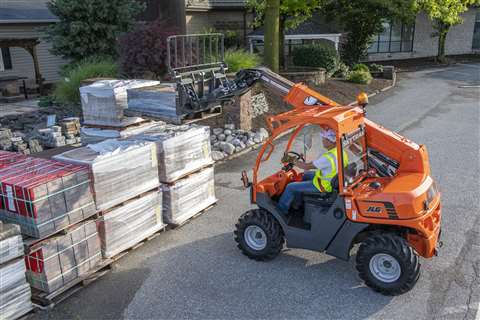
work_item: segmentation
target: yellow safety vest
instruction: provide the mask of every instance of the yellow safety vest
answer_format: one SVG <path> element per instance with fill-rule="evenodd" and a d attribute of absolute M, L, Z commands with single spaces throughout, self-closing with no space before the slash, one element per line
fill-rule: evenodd
<path fill-rule="evenodd" d="M 313 184 L 319 191 L 324 192 L 332 192 L 332 188 L 331 181 L 333 177 L 338 174 L 337 165 L 338 161 L 337 160 L 337 148 L 333 148 L 322 155 L 324 157 L 328 159 L 331 165 L 332 171 L 328 174 L 324 174 L 321 170 L 317 169 L 313 180 Z M 343 164 L 345 168 L 348 164 L 348 157 L 347 153 L 343 150 Z"/>

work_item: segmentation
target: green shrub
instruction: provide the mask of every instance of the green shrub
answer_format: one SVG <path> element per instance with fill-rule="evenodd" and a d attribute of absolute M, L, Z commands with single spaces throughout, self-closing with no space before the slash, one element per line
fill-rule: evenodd
<path fill-rule="evenodd" d="M 38 105 L 40 108 L 44 108 L 49 107 L 55 104 L 55 98 L 56 97 L 48 95 L 50 96 L 44 96 L 40 97 L 38 101 Z"/>
<path fill-rule="evenodd" d="M 318 44 L 312 44 L 298 47 L 293 50 L 293 61 L 294 65 L 304 67 L 320 67 L 326 69 L 327 73 L 331 74 L 335 69 L 335 65 L 339 58 L 336 49 L 331 45 L 323 43 Z"/>
<path fill-rule="evenodd" d="M 356 64 L 352 67 L 352 71 L 361 71 L 368 72 L 370 71 L 368 66 L 364 64 L 358 63 L 360 64 Z"/>
<path fill-rule="evenodd" d="M 227 50 L 225 53 L 225 61 L 228 66 L 229 72 L 236 72 L 242 69 L 252 68 L 258 66 L 261 62 L 260 57 L 255 54 L 250 53 L 244 50 Z"/>
<path fill-rule="evenodd" d="M 335 67 L 335 69 L 332 73 L 331 76 L 333 76 L 339 78 L 347 78 L 350 71 L 349 67 L 340 59 L 337 59 Z"/>
<path fill-rule="evenodd" d="M 373 79 L 370 73 L 362 70 L 351 71 L 347 78 L 348 81 L 359 84 L 369 84 L 372 80 Z"/>
<path fill-rule="evenodd" d="M 119 75 L 117 64 L 111 58 L 99 57 L 93 57 L 76 64 L 70 68 L 69 67 L 65 68 L 65 78 L 57 83 L 54 92 L 55 100 L 64 104 L 80 104 L 80 96 L 79 89 L 82 81 L 90 78 L 105 77 L 117 78 Z"/>
<path fill-rule="evenodd" d="M 374 63 L 369 66 L 371 72 L 383 72 L 383 65 L 376 64 Z"/>

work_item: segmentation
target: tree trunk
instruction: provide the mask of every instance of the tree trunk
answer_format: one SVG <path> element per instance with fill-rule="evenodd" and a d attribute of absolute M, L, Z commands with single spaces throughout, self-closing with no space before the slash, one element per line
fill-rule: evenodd
<path fill-rule="evenodd" d="M 280 17 L 279 24 L 279 64 L 284 68 L 282 69 L 286 69 L 287 63 L 285 55 L 285 19 L 284 17 Z"/>
<path fill-rule="evenodd" d="M 446 38 L 449 31 L 449 26 L 445 24 L 439 22 L 438 25 L 438 43 L 437 62 L 441 63 L 445 63 L 446 62 L 445 51 Z"/>
<path fill-rule="evenodd" d="M 279 71 L 279 14 L 280 0 L 267 0 L 265 19 L 265 35 L 264 39 L 265 63 L 272 71 L 277 72 Z"/>

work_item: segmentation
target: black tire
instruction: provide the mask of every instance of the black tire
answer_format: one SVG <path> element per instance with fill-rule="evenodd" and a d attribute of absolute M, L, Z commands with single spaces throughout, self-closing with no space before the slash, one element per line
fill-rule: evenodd
<path fill-rule="evenodd" d="M 261 209 L 256 209 L 245 212 L 239 219 L 234 234 L 237 245 L 241 252 L 251 259 L 259 261 L 265 261 L 274 259 L 280 252 L 284 243 L 284 236 L 282 228 L 278 222 L 268 211 Z M 245 239 L 245 231 L 250 226 L 256 226 L 262 229 L 266 236 L 266 244 L 264 248 L 260 250 L 257 250 L 248 245 L 247 241 Z"/>
<path fill-rule="evenodd" d="M 404 238 L 393 234 L 385 234 L 383 235 L 374 235 L 364 241 L 359 248 L 356 259 L 356 267 L 359 273 L 360 278 L 372 289 L 385 295 L 397 295 L 405 293 L 413 288 L 420 276 L 420 266 L 419 259 L 417 255 Z M 373 257 L 372 266 L 375 265 L 375 261 L 379 261 L 379 256 L 384 256 L 387 255 L 394 258 L 400 267 L 400 276 L 394 281 L 382 281 L 371 269 L 370 263 Z M 388 261 L 387 267 L 392 265 Z"/>

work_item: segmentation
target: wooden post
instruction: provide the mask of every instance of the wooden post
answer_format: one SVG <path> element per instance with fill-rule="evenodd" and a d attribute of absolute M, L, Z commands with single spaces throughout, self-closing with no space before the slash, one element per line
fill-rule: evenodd
<path fill-rule="evenodd" d="M 41 74 L 36 49 L 36 44 L 28 45 L 29 46 L 25 48 L 31 55 L 33 60 L 35 76 L 36 82 L 39 87 L 39 92 L 42 96 L 43 92 L 43 78 Z"/>

